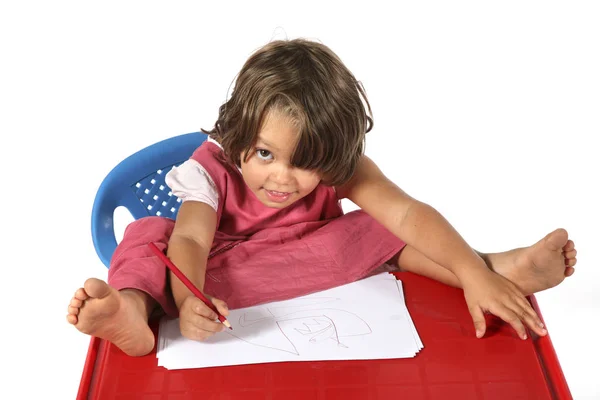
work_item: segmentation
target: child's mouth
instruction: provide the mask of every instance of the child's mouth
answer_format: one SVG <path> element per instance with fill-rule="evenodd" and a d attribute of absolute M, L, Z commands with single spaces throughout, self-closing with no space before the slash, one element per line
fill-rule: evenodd
<path fill-rule="evenodd" d="M 265 189 L 265 191 L 269 200 L 275 202 L 280 203 L 284 202 L 288 200 L 292 193 L 287 192 L 283 192 L 273 191 Z"/>

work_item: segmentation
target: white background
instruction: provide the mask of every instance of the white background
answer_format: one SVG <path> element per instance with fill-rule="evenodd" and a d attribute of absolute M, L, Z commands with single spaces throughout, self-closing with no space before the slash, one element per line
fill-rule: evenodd
<path fill-rule="evenodd" d="M 531 244 L 556 227 L 567 227 L 579 250 L 577 274 L 559 287 L 537 295 L 564 372 L 576 399 L 599 398 L 597 324 L 600 306 L 598 255 L 598 192 L 600 113 L 600 9 L 595 1 L 559 2 L 503 1 L 404 2 L 392 7 L 374 2 L 247 2 L 234 6 L 233 2 L 105 2 L 21 2 L 3 2 L 0 8 L 0 163 L 5 176 L 1 187 L 3 278 L 2 361 L 5 370 L 0 398 L 75 398 L 89 339 L 65 322 L 67 304 L 74 291 L 89 277 L 106 278 L 107 271 L 95 254 L 90 237 L 90 211 L 99 183 L 115 164 L 138 149 L 168 137 L 211 127 L 236 73 L 250 53 L 274 37 L 305 37 L 319 40 L 331 47 L 364 84 L 374 111 L 375 128 L 368 136 L 367 152 L 402 189 L 442 211 L 473 247 L 483 251 L 497 251 Z"/>

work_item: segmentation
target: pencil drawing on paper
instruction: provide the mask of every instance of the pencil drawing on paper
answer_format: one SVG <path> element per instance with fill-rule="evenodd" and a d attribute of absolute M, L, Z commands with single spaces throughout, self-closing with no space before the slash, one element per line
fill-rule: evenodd
<path fill-rule="evenodd" d="M 356 314 L 345 310 L 334 308 L 333 303 L 340 299 L 325 297 L 321 298 L 299 299 L 289 301 L 286 306 L 256 308 L 241 315 L 238 320 L 234 332 L 227 332 L 227 334 L 252 345 L 284 352 L 296 355 L 300 355 L 302 347 L 312 344 L 318 344 L 340 348 L 349 348 L 344 342 L 344 338 L 371 334 L 372 330 L 368 324 Z"/>

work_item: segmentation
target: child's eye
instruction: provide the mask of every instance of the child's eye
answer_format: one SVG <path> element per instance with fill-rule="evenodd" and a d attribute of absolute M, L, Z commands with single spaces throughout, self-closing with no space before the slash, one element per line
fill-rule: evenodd
<path fill-rule="evenodd" d="M 266 161 L 272 159 L 272 155 L 270 151 L 262 149 L 258 149 L 257 148 L 256 153 L 261 160 Z"/>

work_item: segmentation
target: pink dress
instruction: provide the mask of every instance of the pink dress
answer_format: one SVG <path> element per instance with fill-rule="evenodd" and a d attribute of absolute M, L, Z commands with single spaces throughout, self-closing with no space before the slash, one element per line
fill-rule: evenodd
<path fill-rule="evenodd" d="M 344 214 L 334 189 L 320 184 L 312 193 L 283 209 L 270 208 L 262 204 L 245 183 L 239 170 L 226 160 L 220 147 L 210 142 L 204 142 L 191 156 L 210 174 L 218 192 L 217 229 L 208 260 L 204 292 L 227 302 L 229 308 L 233 309 L 305 295 L 355 281 L 372 273 L 392 258 L 404 247 L 404 243 L 371 217 L 360 210 Z M 144 291 L 158 302 L 167 315 L 176 316 L 177 312 L 170 291 L 166 266 L 150 251 L 147 244 L 154 241 L 161 250 L 166 248 L 175 222 L 169 219 L 155 216 L 139 219 L 129 225 L 111 260 L 107 282 L 117 289 L 132 288 Z"/>

